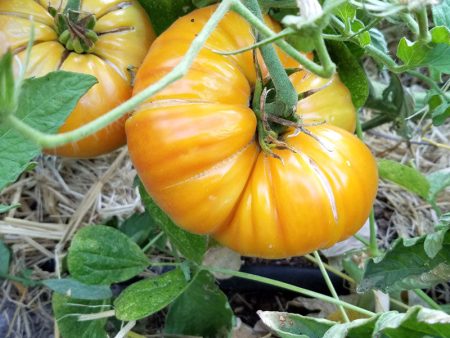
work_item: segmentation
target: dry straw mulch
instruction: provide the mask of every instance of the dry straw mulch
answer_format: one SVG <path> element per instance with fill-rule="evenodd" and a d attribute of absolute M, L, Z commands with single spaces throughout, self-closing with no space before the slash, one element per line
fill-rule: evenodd
<path fill-rule="evenodd" d="M 58 277 L 59 263 L 73 234 L 82 226 L 90 224 L 101 224 L 113 217 L 123 219 L 134 212 L 143 210 L 137 190 L 133 186 L 135 172 L 124 148 L 108 155 L 90 160 L 72 160 L 43 155 L 36 159 L 36 166 L 34 170 L 24 173 L 17 182 L 5 189 L 0 196 L 0 203 L 8 204 L 21 203 L 19 208 L 11 210 L 0 218 L 0 235 L 12 250 L 11 274 L 19 274 L 29 268 L 32 272 L 32 277 L 37 279 Z M 403 163 L 413 163 L 423 174 L 450 167 L 450 125 L 434 128 L 420 124 L 412 142 L 405 142 L 386 126 L 365 134 L 365 139 L 375 154 L 380 157 L 394 159 Z M 18 282 L 3 281 L 0 286 L 0 337 L 52 337 L 54 330 L 49 291 L 42 288 L 25 288 Z M 386 247 L 398 236 L 408 237 L 423 234 L 430 230 L 437 219 L 435 213 L 425 201 L 391 183 L 381 182 L 376 207 L 380 246 Z M 448 190 L 439 198 L 439 206 L 446 211 L 450 210 L 450 194 Z M 448 302 L 449 291 L 444 286 L 436 291 L 436 297 Z M 48 265 L 55 261 L 55 272 L 48 272 Z"/>

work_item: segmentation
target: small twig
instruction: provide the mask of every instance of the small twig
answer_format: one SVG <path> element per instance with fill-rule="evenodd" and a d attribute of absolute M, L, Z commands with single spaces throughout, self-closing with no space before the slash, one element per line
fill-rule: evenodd
<path fill-rule="evenodd" d="M 436 142 L 430 139 L 424 137 L 424 138 L 421 139 L 429 143 L 429 145 L 432 145 L 436 147 L 445 149 L 450 150 L 450 145 L 445 144 Z"/>
<path fill-rule="evenodd" d="M 78 321 L 89 321 L 104 318 L 113 317 L 115 314 L 115 310 L 109 310 L 105 311 L 96 313 L 86 314 L 77 315 L 78 317 Z M 63 318 L 58 318 L 58 320 L 62 319 Z"/>
<path fill-rule="evenodd" d="M 122 338 L 126 337 L 129 332 L 136 324 L 136 321 L 130 321 L 118 332 L 114 338 Z"/>
<path fill-rule="evenodd" d="M 95 202 L 104 185 L 115 171 L 123 160 L 128 154 L 126 149 L 124 149 L 98 181 L 86 194 L 85 198 L 81 204 L 79 205 L 59 242 L 55 247 L 55 269 L 58 277 L 60 278 L 60 258 L 66 244 L 71 239 L 81 223 L 84 217 L 89 211 L 92 206 Z"/>
<path fill-rule="evenodd" d="M 409 140 L 393 135 L 391 135 L 372 130 L 365 132 L 368 134 L 376 137 L 395 141 L 402 142 L 408 142 L 412 144 L 420 145 L 425 146 L 431 146 L 438 147 L 438 146 L 429 142 Z"/>

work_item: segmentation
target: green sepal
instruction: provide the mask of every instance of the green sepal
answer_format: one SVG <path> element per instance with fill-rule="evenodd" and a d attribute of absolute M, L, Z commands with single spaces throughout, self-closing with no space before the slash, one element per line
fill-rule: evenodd
<path fill-rule="evenodd" d="M 64 30 L 66 31 L 63 31 L 60 35 L 58 39 L 61 44 L 66 45 L 70 37 L 70 33 L 69 30 Z"/>
<path fill-rule="evenodd" d="M 11 51 L 7 51 L 0 59 L 0 118 L 5 115 L 14 113 L 16 109 L 17 104 L 16 100 L 17 96 L 15 92 L 16 90 L 14 77 L 13 70 L 13 55 Z"/>

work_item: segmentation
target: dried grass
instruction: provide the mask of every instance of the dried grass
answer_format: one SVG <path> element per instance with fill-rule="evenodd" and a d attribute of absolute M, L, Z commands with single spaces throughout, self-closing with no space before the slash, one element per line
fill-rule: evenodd
<path fill-rule="evenodd" d="M 137 210 L 143 211 L 137 189 L 133 187 L 135 172 L 125 150 L 125 148 L 108 155 L 90 160 L 72 160 L 43 155 L 38 158 L 36 169 L 23 174 L 18 181 L 4 190 L 0 196 L 0 202 L 5 204 L 20 203 L 20 207 L 9 211 L 0 221 L 0 235 L 12 249 L 13 260 L 10 273 L 18 275 L 26 269 L 31 269 L 33 278 L 38 279 L 56 277 L 59 273 L 59 262 L 64 253 L 68 243 L 76 230 L 85 225 L 92 224 L 100 224 L 113 217 L 123 219 Z M 394 159 L 403 163 L 412 163 L 423 172 L 427 173 L 448 167 L 450 163 L 450 150 L 445 148 L 450 142 L 450 127 L 449 125 L 438 128 L 419 128 L 428 132 L 413 137 L 413 143 L 404 142 L 386 126 L 366 134 L 366 141 L 375 154 L 384 158 Z M 386 248 L 398 236 L 408 237 L 422 234 L 430 230 L 437 219 L 436 215 L 429 205 L 418 197 L 390 183 L 381 182 L 376 205 L 377 222 L 379 227 L 379 243 Z M 4 281 L 0 289 L 0 314 L 9 320 L 10 337 L 53 337 L 53 325 L 49 292 L 41 288 L 25 288 L 18 283 Z M 438 204 L 445 211 L 450 211 L 450 193 L 448 189 L 441 195 Z M 50 273 L 42 269 L 42 264 L 54 260 L 56 254 L 56 273 Z M 448 300 L 449 296 L 448 286 L 435 289 L 438 298 Z M 427 141 L 423 141 L 424 137 L 434 142 L 442 143 L 445 147 L 432 145 Z"/>
<path fill-rule="evenodd" d="M 79 227 L 89 224 L 100 224 L 113 217 L 123 219 L 134 212 L 143 210 L 137 190 L 133 185 L 135 172 L 127 156 L 126 148 L 111 154 L 90 160 L 73 160 L 56 158 L 52 156 L 42 155 L 37 160 L 37 166 L 33 171 L 24 173 L 18 181 L 4 190 L 0 196 L 0 204 L 20 203 L 20 207 L 9 211 L 0 221 L 0 235 L 12 250 L 11 274 L 19 275 L 26 269 L 31 269 L 33 278 L 38 279 L 53 278 L 59 275 L 59 264 L 68 242 Z M 0 288 L 0 313 L 8 322 L 10 337 L 49 337 L 53 335 L 53 323 L 49 291 L 41 288 L 23 288 L 20 284 L 4 281 Z M 39 267 L 48 262 L 56 261 L 55 273 L 46 272 Z"/>
<path fill-rule="evenodd" d="M 365 140 L 377 157 L 395 160 L 404 164 L 412 165 L 425 175 L 440 170 L 450 168 L 450 123 L 443 126 L 430 128 L 429 124 L 423 126 L 415 124 L 415 131 L 409 143 L 391 131 L 389 125 L 384 125 L 365 134 Z M 396 237 L 412 237 L 424 234 L 432 230 L 438 219 L 437 215 L 429 204 L 416 195 L 392 183 L 381 181 L 375 205 L 376 216 L 379 232 L 380 245 L 387 247 Z M 437 203 L 444 213 L 450 211 L 450 189 L 447 188 L 439 197 Z M 370 112 L 365 112 L 365 118 L 370 117 Z"/>

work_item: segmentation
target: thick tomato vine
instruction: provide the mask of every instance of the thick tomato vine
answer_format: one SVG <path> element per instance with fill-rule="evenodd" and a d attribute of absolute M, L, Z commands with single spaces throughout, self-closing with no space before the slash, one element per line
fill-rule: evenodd
<path fill-rule="evenodd" d="M 95 76 L 98 82 L 79 102 L 60 130 L 62 132 L 73 130 L 104 114 L 129 98 L 132 92 L 131 83 L 134 71 L 141 63 L 149 46 L 155 37 L 147 15 L 136 0 L 123 1 L 119 0 L 82 0 L 80 11 L 72 11 L 79 14 L 72 24 L 74 31 L 61 28 L 61 16 L 57 16 L 51 8 L 62 13 L 68 1 L 54 0 L 9 0 L 0 2 L 0 31 L 4 32 L 14 54 L 16 70 L 24 66 L 25 49 L 29 40 L 32 24 L 35 31 L 35 41 L 31 51 L 31 57 L 26 73 L 27 77 L 42 76 L 52 71 L 61 70 L 90 74 Z M 111 151 L 125 144 L 124 122 L 126 117 L 114 123 L 96 133 L 77 142 L 47 151 L 59 155 L 73 157 L 92 157 Z"/>
<path fill-rule="evenodd" d="M 235 13 L 228 13 L 220 23 L 184 77 L 149 99 L 126 123 L 127 140 L 130 154 L 144 185 L 155 201 L 178 225 L 194 233 L 209 234 L 221 243 L 245 255 L 274 258 L 305 254 L 316 249 L 327 247 L 354 234 L 368 218 L 377 189 L 377 171 L 374 159 L 367 147 L 351 133 L 330 124 L 321 124 L 308 127 L 314 138 L 303 133 L 296 135 L 291 131 L 284 139 L 292 149 L 273 149 L 282 160 L 264 154 L 255 139 L 257 119 L 248 105 L 256 78 L 252 52 L 229 56 L 219 55 L 215 50 L 228 51 L 235 50 L 254 44 L 254 39 L 250 26 Z M 336 76 L 329 81 L 301 71 L 290 76 L 295 88 L 305 98 L 298 100 L 298 112 L 307 124 L 315 120 L 324 120 L 351 131 L 355 128 L 355 112 L 348 90 Z M 168 73 L 180 60 L 215 8 L 210 7 L 195 11 L 177 21 L 154 42 L 137 75 L 135 93 L 139 91 Z"/>

